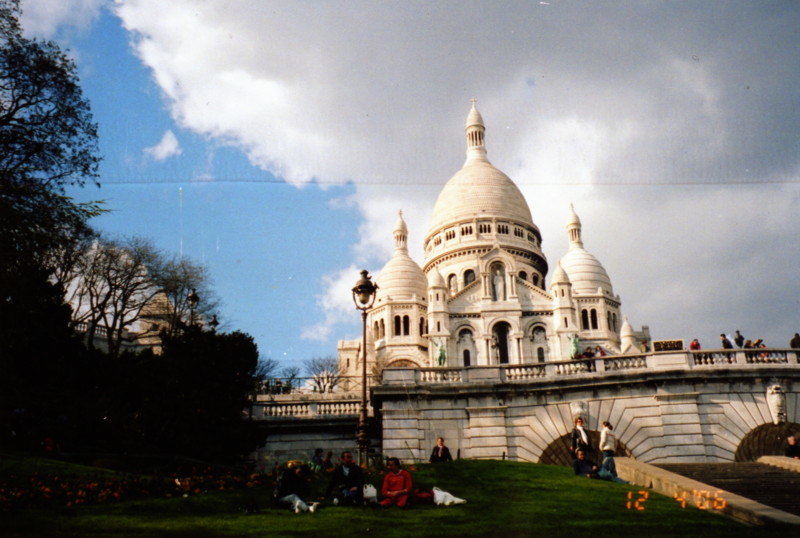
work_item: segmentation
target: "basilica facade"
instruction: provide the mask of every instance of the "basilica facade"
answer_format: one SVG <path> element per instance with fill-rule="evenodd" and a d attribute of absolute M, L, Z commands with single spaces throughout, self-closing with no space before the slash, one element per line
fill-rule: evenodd
<path fill-rule="evenodd" d="M 374 305 L 367 315 L 367 367 L 375 375 L 386 367 L 460 367 L 523 364 L 570 360 L 587 349 L 608 355 L 641 352 L 650 339 L 648 327 L 636 332 L 622 315 L 620 295 L 614 293 L 610 278 L 600 262 L 583 246 L 581 221 L 571 205 L 566 209 L 569 251 L 557 262 L 547 286 L 549 264 L 541 248 L 542 237 L 524 197 L 513 181 L 487 160 L 484 120 L 473 102 L 466 124 L 467 158 L 462 168 L 447 182 L 438 196 L 424 243 L 424 260 L 421 266 L 408 255 L 408 229 L 400 212 L 394 230 L 394 255 L 375 278 L 378 288 Z M 338 342 L 340 374 L 355 377 L 361 372 L 361 339 Z"/>

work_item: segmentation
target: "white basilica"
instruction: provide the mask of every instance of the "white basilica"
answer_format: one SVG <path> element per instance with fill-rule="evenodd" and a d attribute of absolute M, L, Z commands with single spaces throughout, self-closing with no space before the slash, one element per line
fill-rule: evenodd
<path fill-rule="evenodd" d="M 484 122 L 474 103 L 466 121 L 467 161 L 449 180 L 438 196 L 424 243 L 424 262 L 421 268 L 408 254 L 408 230 L 401 213 L 394 229 L 394 255 L 375 278 L 379 287 L 373 308 L 367 315 L 367 365 L 374 374 L 386 367 L 458 367 L 532 363 L 571 360 L 577 351 L 600 347 L 605 354 L 637 353 L 650 342 L 649 329 L 645 326 L 637 333 L 622 316 L 620 296 L 614 294 L 609 276 L 598 260 L 583 245 L 580 220 L 570 205 L 567 223 L 569 250 L 557 263 L 548 288 L 545 282 L 549 266 L 541 247 L 542 237 L 526 201 L 516 184 L 487 160 Z M 338 342 L 341 375 L 356 376 L 360 373 L 360 339 Z"/>

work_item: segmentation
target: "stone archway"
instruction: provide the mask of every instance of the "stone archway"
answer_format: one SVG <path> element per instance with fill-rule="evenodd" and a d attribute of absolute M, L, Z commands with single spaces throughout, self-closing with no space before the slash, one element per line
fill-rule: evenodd
<path fill-rule="evenodd" d="M 738 446 L 734 456 L 734 462 L 745 462 L 756 461 L 760 456 L 769 455 L 783 455 L 786 444 L 786 438 L 790 435 L 800 435 L 800 424 L 794 423 L 784 423 L 777 425 L 769 423 L 757 427 L 750 431 L 741 441 Z"/>
<path fill-rule="evenodd" d="M 568 433 L 551 442 L 545 449 L 539 459 L 539 463 L 547 464 L 568 466 L 572 464 L 574 457 L 570 449 L 570 441 L 571 433 Z M 597 449 L 600 439 L 600 431 L 589 431 L 589 437 L 590 445 L 595 448 L 590 457 L 597 462 L 600 458 L 600 454 L 597 453 Z M 622 441 L 617 440 L 617 448 L 615 452 L 615 457 L 631 457 L 631 452 Z"/>

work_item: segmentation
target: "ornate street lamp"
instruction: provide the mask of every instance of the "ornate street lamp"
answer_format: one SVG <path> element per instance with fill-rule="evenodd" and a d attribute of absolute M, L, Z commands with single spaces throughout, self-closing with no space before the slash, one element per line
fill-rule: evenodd
<path fill-rule="evenodd" d="M 195 309 L 199 303 L 200 299 L 197 293 L 196 294 L 196 289 L 192 288 L 190 293 L 188 294 L 187 299 L 190 309 L 190 326 L 194 326 L 194 315 Z"/>
<path fill-rule="evenodd" d="M 211 332 L 215 334 L 218 324 L 219 326 L 219 323 L 217 319 L 216 314 L 214 314 L 213 313 L 211 321 L 207 324 L 211 327 Z"/>
<path fill-rule="evenodd" d="M 367 449 L 369 442 L 367 435 L 367 341 L 367 312 L 374 303 L 378 286 L 372 282 L 367 270 L 361 270 L 361 277 L 352 290 L 353 298 L 356 308 L 362 312 L 362 370 L 362 387 L 361 402 L 357 433 L 358 465 L 364 465 L 367 461 Z"/>

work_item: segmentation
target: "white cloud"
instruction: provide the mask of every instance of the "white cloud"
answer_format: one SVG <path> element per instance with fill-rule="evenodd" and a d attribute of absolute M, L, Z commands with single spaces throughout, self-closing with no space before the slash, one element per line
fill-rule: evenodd
<path fill-rule="evenodd" d="M 23 0 L 21 6 L 23 11 L 21 22 L 27 35 L 52 38 L 61 27 L 67 26 L 85 29 L 96 20 L 102 7 L 109 4 L 109 0 Z"/>
<path fill-rule="evenodd" d="M 167 130 L 162 137 L 158 144 L 148 147 L 143 150 L 145 156 L 153 159 L 157 161 L 163 161 L 171 157 L 179 155 L 183 152 L 179 142 L 172 130 Z"/>
<path fill-rule="evenodd" d="M 398 208 L 405 209 L 412 254 L 421 263 L 421 245 L 439 188 L 464 162 L 463 124 L 471 97 L 477 96 L 486 123 L 489 159 L 520 185 L 543 234 L 551 267 L 566 250 L 563 221 L 572 200 L 585 224 L 587 247 L 605 264 L 633 324 L 649 323 L 655 336 L 688 338 L 695 330 L 710 334 L 751 326 L 773 340 L 798 329 L 785 325 L 797 316 L 798 290 L 789 268 L 800 265 L 800 251 L 788 243 L 797 232 L 799 111 L 797 100 L 800 59 L 792 47 L 800 14 L 791 7 L 779 14 L 748 2 L 683 2 L 678 10 L 670 3 L 537 6 L 526 1 L 495 7 L 458 2 L 248 3 L 136 0 L 119 4 L 115 11 L 133 36 L 136 50 L 163 92 L 172 115 L 181 127 L 244 151 L 252 163 L 294 183 L 352 181 L 364 221 L 353 249 L 354 266 L 326 278 L 328 292 L 319 302 L 327 318 L 304 335 L 328 338 L 348 300 L 356 266 L 380 267 L 391 252 L 391 228 Z"/>

